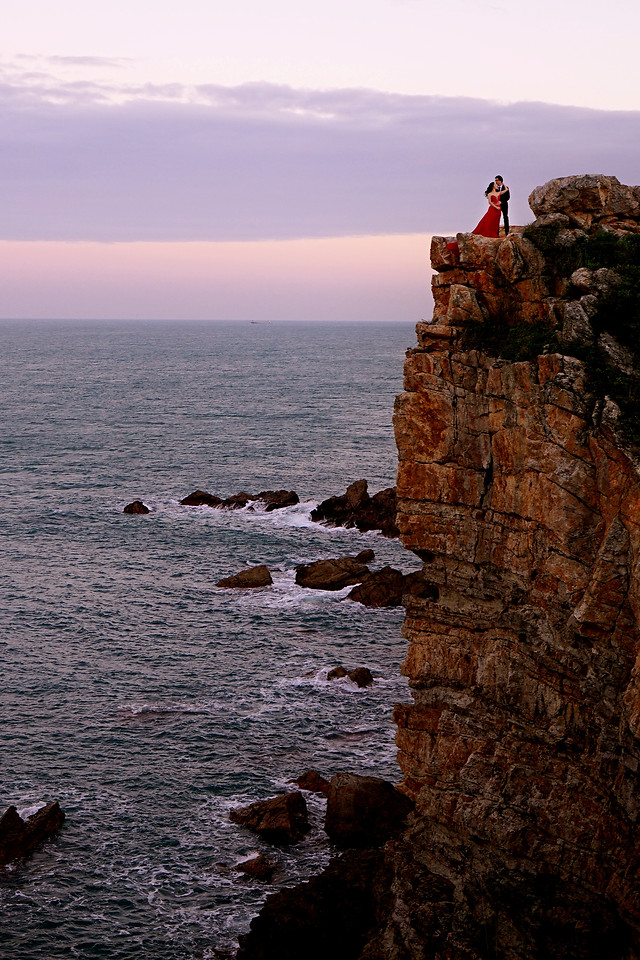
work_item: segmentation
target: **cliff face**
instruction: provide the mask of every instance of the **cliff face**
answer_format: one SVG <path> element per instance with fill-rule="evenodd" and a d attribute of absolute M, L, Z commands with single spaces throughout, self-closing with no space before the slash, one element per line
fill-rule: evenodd
<path fill-rule="evenodd" d="M 434 322 L 417 324 L 418 345 L 407 352 L 404 391 L 396 405 L 398 527 L 405 546 L 422 559 L 429 586 L 422 598 L 406 597 L 407 674 L 413 701 L 395 708 L 402 788 L 417 804 L 406 831 L 377 854 L 350 852 L 314 881 L 270 897 L 239 954 L 244 960 L 320 960 L 330 953 L 338 960 L 638 960 L 640 954 L 640 482 L 638 391 L 640 351 L 640 188 L 622 186 L 614 177 L 590 176 L 551 181 L 530 195 L 536 224 L 500 240 L 458 234 L 458 252 L 437 236 L 432 243 Z M 631 303 L 629 320 L 612 310 L 611 303 Z M 610 299 L 625 287 L 627 300 Z"/>
<path fill-rule="evenodd" d="M 519 234 L 496 240 L 459 234 L 459 261 L 439 237 L 432 244 L 434 321 L 417 325 L 418 346 L 407 353 L 404 391 L 394 412 L 398 452 L 398 523 L 404 544 L 425 561 L 425 574 L 438 590 L 437 600 L 408 598 L 404 634 L 410 643 L 405 666 L 414 702 L 396 709 L 398 756 L 405 790 L 418 804 L 414 826 L 394 852 L 394 905 L 368 955 L 407 957 L 640 957 L 640 474 L 633 450 L 622 438 L 618 406 L 593 392 L 582 362 L 556 348 L 525 362 L 510 362 L 469 345 L 469 326 L 547 323 L 560 345 L 574 343 L 577 335 L 614 358 L 612 371 L 629 365 L 628 349 L 591 325 L 600 294 L 614 279 L 608 270 L 583 270 L 564 278 L 536 246 Z M 604 226 L 618 235 L 640 231 L 640 189 L 621 186 L 614 178 L 582 177 L 550 182 L 529 198 L 540 227 L 555 227 L 557 250 Z"/>

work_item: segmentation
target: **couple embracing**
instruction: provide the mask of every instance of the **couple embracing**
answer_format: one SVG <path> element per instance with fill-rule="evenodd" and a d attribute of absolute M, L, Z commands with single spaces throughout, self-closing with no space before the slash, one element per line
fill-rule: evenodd
<path fill-rule="evenodd" d="M 494 179 L 488 186 L 485 192 L 489 205 L 487 212 L 472 232 L 474 234 L 492 238 L 497 238 L 499 234 L 500 219 L 502 215 L 504 223 L 505 237 L 509 234 L 508 202 L 510 198 L 509 188 L 504 183 L 502 176 L 496 175 Z M 458 254 L 458 241 L 447 242 L 447 247 Z"/>
<path fill-rule="evenodd" d="M 489 209 L 472 233 L 488 237 L 498 237 L 501 214 L 503 218 L 505 235 L 506 237 L 509 233 L 508 202 L 510 198 L 509 188 L 504 183 L 502 176 L 496 175 L 485 191 L 489 204 Z"/>

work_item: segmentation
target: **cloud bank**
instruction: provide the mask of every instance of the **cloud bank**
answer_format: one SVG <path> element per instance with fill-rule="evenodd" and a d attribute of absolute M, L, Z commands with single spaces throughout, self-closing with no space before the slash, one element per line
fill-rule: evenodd
<path fill-rule="evenodd" d="M 512 223 L 525 223 L 533 218 L 525 199 L 533 187 L 551 178 L 585 172 L 602 172 L 635 183 L 640 113 L 599 111 L 534 103 L 501 104 L 473 99 L 393 95 L 367 90 L 312 91 L 265 84 L 250 84 L 232 88 L 209 85 L 187 88 L 177 84 L 120 88 L 93 82 L 63 83 L 45 69 L 27 74 L 7 67 L 0 76 L 0 103 L 4 117 L 0 135 L 0 238 L 7 240 L 216 241 L 445 232 L 472 228 L 486 208 L 482 190 L 495 173 L 502 173 L 512 190 Z"/>

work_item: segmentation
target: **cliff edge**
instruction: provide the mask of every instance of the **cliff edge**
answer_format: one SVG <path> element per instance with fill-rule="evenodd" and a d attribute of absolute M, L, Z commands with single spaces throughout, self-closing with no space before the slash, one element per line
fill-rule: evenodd
<path fill-rule="evenodd" d="M 406 354 L 405 391 L 397 400 L 394 418 L 399 457 L 397 520 L 403 544 L 421 559 L 432 588 L 428 598 L 407 597 L 404 635 L 410 644 L 403 670 L 409 680 L 413 702 L 396 707 L 398 758 L 403 778 L 400 787 L 417 804 L 407 832 L 384 848 L 366 891 L 365 929 L 341 957 L 363 960 L 541 960 L 547 958 L 630 960 L 640 957 L 640 474 L 638 398 L 640 331 L 640 188 L 621 185 L 614 177 L 582 176 L 551 181 L 530 194 L 536 223 L 501 240 L 458 234 L 458 255 L 438 236 L 432 242 L 434 319 L 417 327 L 418 344 Z M 248 938 L 243 957 L 315 957 L 312 933 L 308 949 L 286 946 L 286 934 L 269 950 L 258 948 L 259 922 Z"/>

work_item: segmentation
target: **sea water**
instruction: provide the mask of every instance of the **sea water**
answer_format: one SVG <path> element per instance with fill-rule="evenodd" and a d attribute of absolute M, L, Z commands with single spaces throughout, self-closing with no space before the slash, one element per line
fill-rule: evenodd
<path fill-rule="evenodd" d="M 300 844 L 273 849 L 228 819 L 232 807 L 279 793 L 309 767 L 328 777 L 345 770 L 397 780 L 392 705 L 409 697 L 402 677 L 401 609 L 371 610 L 344 599 L 346 593 L 305 590 L 295 585 L 295 564 L 374 548 L 376 567 L 388 563 L 408 571 L 420 565 L 395 540 L 313 524 L 309 512 L 319 501 L 364 476 L 372 493 L 395 483 L 396 455 L 391 422 L 394 396 L 401 390 L 403 353 L 413 340 L 411 324 L 340 324 L 86 323 L 52 322 L 0 323 L 0 494 L 0 808 L 15 804 L 25 817 L 48 800 L 58 799 L 67 816 L 59 835 L 26 860 L 0 870 L 0 956 L 17 960 L 73 958 L 188 960 L 232 948 L 270 891 L 318 871 L 334 852 L 322 829 L 323 801 L 307 794 L 312 830 Z M 301 504 L 274 512 L 183 507 L 178 501 L 197 487 L 219 495 L 284 488 L 297 490 Z M 216 580 L 259 562 L 271 568 L 274 586 L 250 591 L 217 589 Z M 279 865 L 271 886 L 242 877 L 236 865 L 257 851 L 267 852 Z M 328 682 L 327 671 L 338 664 L 369 667 L 376 677 L 373 687 L 361 690 L 347 679 Z M 124 505 L 139 497 L 152 509 L 147 516 L 123 515 Z"/>

